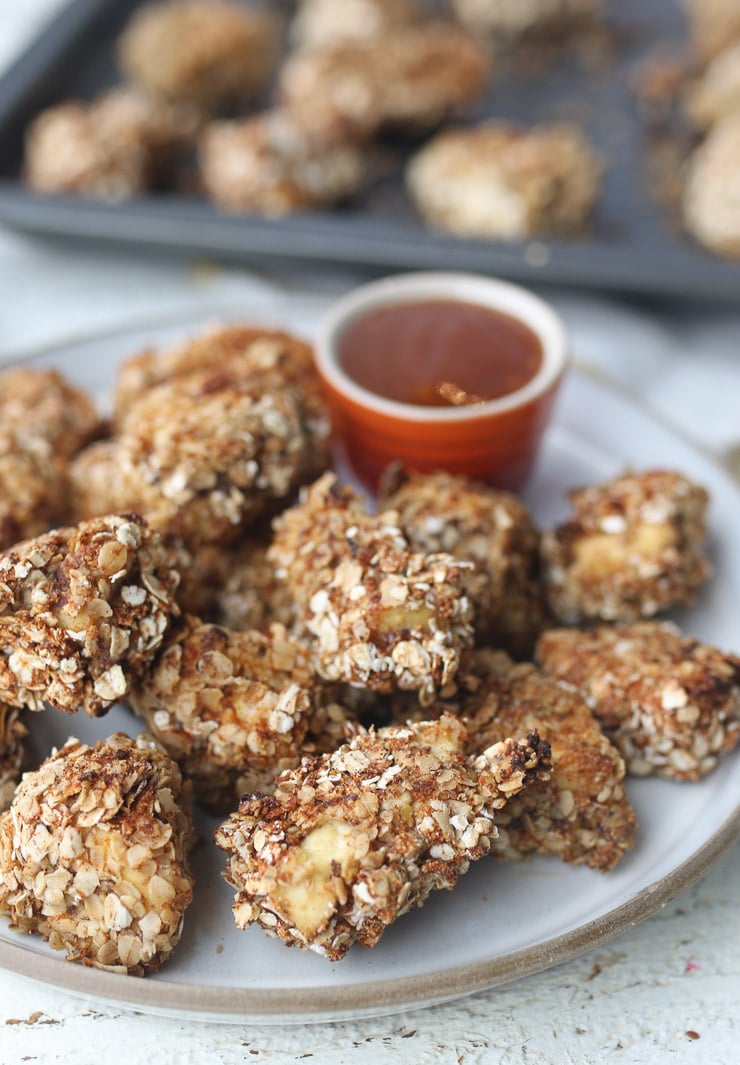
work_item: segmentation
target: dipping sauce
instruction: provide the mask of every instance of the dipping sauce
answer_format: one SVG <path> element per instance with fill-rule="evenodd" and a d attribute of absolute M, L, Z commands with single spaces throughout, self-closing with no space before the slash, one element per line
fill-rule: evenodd
<path fill-rule="evenodd" d="M 507 395 L 521 388 L 536 375 L 542 363 L 543 353 L 540 340 L 533 330 L 516 318 L 480 305 L 457 300 L 434 300 L 394 304 L 353 319 L 339 337 L 338 358 L 343 370 L 359 385 L 381 397 L 416 406 L 436 407 L 469 406 Z"/>

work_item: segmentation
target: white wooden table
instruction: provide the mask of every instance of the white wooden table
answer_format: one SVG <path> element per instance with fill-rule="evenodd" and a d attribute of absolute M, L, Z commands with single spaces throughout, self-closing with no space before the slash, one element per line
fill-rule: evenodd
<path fill-rule="evenodd" d="M 643 924 L 601 948 L 532 978 L 445 1006 L 374 1020 L 310 1027 L 279 1028 L 229 1027 L 141 1015 L 80 1000 L 0 971 L 0 1064 L 28 1062 L 90 1065 L 144 1062 L 153 1065 L 206 1062 L 221 1065 L 262 1061 L 277 1065 L 311 1061 L 319 1065 L 427 1063 L 628 1063 L 737 1063 L 740 981 L 740 846 L 734 848 L 694 887 Z M 341 293 L 359 279 L 349 274 L 260 276 L 247 270 L 82 250 L 61 244 L 27 240 L 0 230 L 0 358 L 12 358 L 56 340 L 137 319 L 203 308 L 204 319 L 220 304 L 242 302 L 246 317 L 256 294 L 295 292 L 308 295 Z M 660 414 L 722 457 L 740 454 L 740 311 L 680 307 L 649 310 L 559 292 L 553 295 L 571 327 L 579 361 L 632 390 Z M 0 67 L 10 60 L 60 0 L 0 0 Z M 605 317 L 619 328 L 602 328 Z"/>

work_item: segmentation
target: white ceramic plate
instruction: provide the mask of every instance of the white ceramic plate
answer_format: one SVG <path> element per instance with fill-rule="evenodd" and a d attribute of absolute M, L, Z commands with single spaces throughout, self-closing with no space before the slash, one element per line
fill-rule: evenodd
<path fill-rule="evenodd" d="M 195 899 L 186 916 L 183 939 L 175 955 L 162 972 L 143 981 L 68 964 L 37 937 L 22 936 L 0 926 L 0 962 L 2 966 L 69 991 L 147 1011 L 214 1020 L 270 1023 L 309 1022 L 391 1012 L 446 1000 L 541 970 L 598 944 L 642 920 L 700 876 L 740 832 L 740 755 L 726 759 L 716 772 L 700 783 L 680 785 L 657 780 L 630 781 L 628 790 L 639 817 L 639 843 L 614 872 L 606 875 L 543 858 L 508 866 L 491 859 L 478 862 L 453 893 L 437 893 L 422 909 L 399 920 L 372 952 L 356 946 L 342 963 L 332 964 L 312 954 L 288 949 L 256 928 L 239 933 L 231 922 L 231 891 L 221 878 L 222 856 L 209 840 L 216 820 L 198 816 L 202 841 L 192 855 L 197 879 Z M 733 481 L 708 458 L 604 385 L 573 372 L 565 387 L 535 475 L 525 495 L 538 521 L 545 526 L 564 513 L 563 491 L 569 487 L 610 477 L 627 465 L 677 468 L 706 485 L 712 494 L 711 552 L 717 573 L 695 608 L 676 616 L 686 631 L 729 649 L 740 649 L 740 551 L 737 546 L 740 495 Z M 193 322 L 131 330 L 68 345 L 34 359 L 34 364 L 57 366 L 80 385 L 102 397 L 121 358 L 147 343 L 160 343 L 193 330 Z M 117 729 L 138 732 L 140 723 L 122 706 L 99 721 L 48 712 L 33 718 L 35 754 L 40 758 L 71 734 L 91 743 Z M 307 334 L 314 324 L 303 312 L 283 315 L 281 324 Z"/>

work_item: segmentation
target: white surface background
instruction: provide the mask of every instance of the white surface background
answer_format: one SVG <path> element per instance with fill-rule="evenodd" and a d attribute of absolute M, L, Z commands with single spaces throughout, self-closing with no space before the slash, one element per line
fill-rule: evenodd
<path fill-rule="evenodd" d="M 225 1027 L 137 1015 L 79 1000 L 0 971 L 0 1065 L 28 1062 L 90 1064 L 144 1062 L 154 1065 L 258 1063 L 328 1065 L 543 1063 L 736 1063 L 740 1058 L 737 1029 L 740 1001 L 740 849 L 737 845 L 693 888 L 636 929 L 574 961 L 515 984 L 442 1007 L 381 1019 L 308 1028 Z M 358 274 L 262 275 L 231 267 L 82 250 L 66 245 L 22 238 L 0 230 L 0 358 L 13 358 L 59 339 L 144 318 L 203 308 L 204 319 L 221 303 L 242 303 L 246 318 L 257 297 L 270 300 L 278 317 L 293 293 L 337 295 L 361 279 Z M 570 326 L 578 361 L 623 385 L 663 416 L 722 457 L 736 462 L 740 451 L 740 312 L 682 305 L 649 308 L 558 293 L 553 296 Z M 60 0 L 0 0 L 0 68 L 9 61 L 56 7 Z"/>

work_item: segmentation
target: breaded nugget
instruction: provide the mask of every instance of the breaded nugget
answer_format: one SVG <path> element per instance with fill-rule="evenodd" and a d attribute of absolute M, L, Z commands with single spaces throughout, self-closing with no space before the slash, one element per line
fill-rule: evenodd
<path fill-rule="evenodd" d="M 25 774 L 8 811 L 0 817 L 0 911 L 17 930 L 41 934 L 55 950 L 65 950 L 67 959 L 114 972 L 143 975 L 159 968 L 169 957 L 179 941 L 185 911 L 191 900 L 193 879 L 187 865 L 187 853 L 194 840 L 187 793 L 175 764 L 145 736 L 135 740 L 119 732 L 90 748 L 72 738 L 35 771 Z"/>
<path fill-rule="evenodd" d="M 574 513 L 568 520 L 542 536 L 543 574 L 550 605 L 556 617 L 567 624 L 589 619 L 630 621 L 693 601 L 711 571 L 704 554 L 705 520 L 708 497 L 706 490 L 675 471 L 653 470 L 639 474 L 626 473 L 609 482 L 568 492 Z"/>
<path fill-rule="evenodd" d="M 520 795 L 512 799 L 497 818 L 498 836 L 492 843 L 492 852 L 500 858 L 515 859 L 531 852 L 557 856 L 568 863 L 582 863 L 605 872 L 614 867 L 636 840 L 636 817 L 623 788 L 624 762 L 579 694 L 529 663 L 514 664 L 504 653 L 488 656 L 483 684 L 484 696 L 475 713 L 464 720 L 472 738 L 467 752 L 475 754 L 506 737 L 536 733 L 551 746 L 552 772 L 548 779 L 537 780 Z"/>
<path fill-rule="evenodd" d="M 278 108 L 241 120 L 209 123 L 201 138 L 199 154 L 201 180 L 206 193 L 215 204 L 228 211 L 257 213 L 271 217 L 279 217 L 292 212 L 332 206 L 355 194 L 364 183 L 368 166 L 367 150 L 347 139 L 334 139 L 325 129 L 300 124 L 286 108 Z"/>
<path fill-rule="evenodd" d="M 734 258 L 740 257 L 740 113 L 732 113 L 718 121 L 712 128 L 705 139 L 693 152 L 688 161 L 682 203 L 683 222 L 688 233 L 711 252 Z"/>
<path fill-rule="evenodd" d="M 701 58 L 708 59 L 722 51 L 729 44 L 740 39 L 740 7 L 735 0 L 683 0 L 683 4 L 690 23 L 692 40 Z"/>
<path fill-rule="evenodd" d="M 690 88 L 687 100 L 687 109 L 693 122 L 701 128 L 707 128 L 726 116 L 740 113 L 740 40 L 726 48 L 715 57 L 697 80 Z"/>
<path fill-rule="evenodd" d="M 331 48 L 294 53 L 283 65 L 279 81 L 280 101 L 297 115 L 300 123 L 308 128 L 367 137 L 386 129 L 427 130 L 459 111 L 478 97 L 490 77 L 490 62 L 484 48 L 466 31 L 445 23 L 429 22 L 422 25 L 395 29 L 366 41 L 350 42 Z"/>
<path fill-rule="evenodd" d="M 113 515 L 57 530 L 19 544 L 0 556 L 0 701 L 41 711 L 44 699 L 60 711 L 75 712 L 81 706 L 89 716 L 98 716 L 127 695 L 131 681 L 145 668 L 160 644 L 176 609 L 174 594 L 178 577 L 159 538 L 138 515 Z"/>
<path fill-rule="evenodd" d="M 300 503 L 275 519 L 275 538 L 267 555 L 286 582 L 300 610 L 299 618 L 314 639 L 314 666 L 322 678 L 369 687 L 387 693 L 399 689 L 418 691 L 421 703 L 429 702 L 455 676 L 461 652 L 472 643 L 471 607 L 465 591 L 463 574 L 471 564 L 456 562 L 448 553 L 416 554 L 396 524 L 396 515 L 368 515 L 352 489 L 341 487 L 333 474 L 327 474 L 303 493 Z"/>
<path fill-rule="evenodd" d="M 69 458 L 103 431 L 101 418 L 89 397 L 66 381 L 56 370 L 43 370 L 21 367 L 0 373 L 0 425 L 3 431 L 45 440 L 56 455 Z"/>
<path fill-rule="evenodd" d="M 525 506 L 512 494 L 492 489 L 467 479 L 442 473 L 406 475 L 390 470 L 381 489 L 382 508 L 397 512 L 399 524 L 413 549 L 428 554 L 443 551 L 458 559 L 473 562 L 474 569 L 464 577 L 464 584 L 474 610 L 473 622 L 477 642 L 504 648 L 519 658 L 529 655 L 539 634 L 545 626 L 547 617 L 539 576 L 539 535 Z"/>
<path fill-rule="evenodd" d="M 16 543 L 47 531 L 52 525 L 65 518 L 69 506 L 66 464 L 43 438 L 9 432 L 0 423 L 0 552 Z"/>
<path fill-rule="evenodd" d="M 602 168 L 597 155 L 579 129 L 566 123 L 521 128 L 498 120 L 469 128 L 442 131 L 413 157 L 407 169 L 407 184 L 411 196 L 424 221 L 433 228 L 465 237 L 515 240 L 541 234 L 571 234 L 584 230 L 598 193 Z"/>
<path fill-rule="evenodd" d="M 571 28 L 581 22 L 591 20 L 602 8 L 601 0 L 452 0 L 453 13 L 461 22 L 475 32 L 490 35 L 498 42 L 507 43 L 527 34 Z"/>
<path fill-rule="evenodd" d="M 290 40 L 296 48 L 324 48 L 348 41 L 364 41 L 418 21 L 422 14 L 414 0 L 301 0 L 290 26 Z"/>
<path fill-rule="evenodd" d="M 216 832 L 216 842 L 228 855 L 226 879 L 237 891 L 233 908 L 237 928 L 255 923 L 287 944 L 308 948 L 332 960 L 340 960 L 354 941 L 372 948 L 390 923 L 425 901 L 432 890 L 452 888 L 471 863 L 489 851 L 499 810 L 535 777 L 548 751 L 535 735 L 518 744 L 509 739 L 490 748 L 473 761 L 462 754 L 468 737 L 461 723 L 447 714 L 440 721 L 361 734 L 332 754 L 308 760 L 280 777 L 274 797 L 245 796 L 237 812 Z"/>
<path fill-rule="evenodd" d="M 126 77 L 147 94 L 190 106 L 205 114 L 210 114 L 244 101 L 262 90 L 271 74 L 276 60 L 279 41 L 279 22 L 267 7 L 257 8 L 222 0 L 167 0 L 161 3 L 148 4 L 134 13 L 119 42 L 119 61 Z"/>
<path fill-rule="evenodd" d="M 188 616 L 170 633 L 159 656 L 135 686 L 129 698 L 130 705 L 146 722 L 148 728 L 193 782 L 197 799 L 212 809 L 227 813 L 247 790 L 267 791 L 280 772 L 297 765 L 303 755 L 315 750 L 314 717 L 321 700 L 309 668 L 309 655 L 306 648 L 290 638 L 284 627 L 275 625 L 267 632 L 232 632 Z"/>
<path fill-rule="evenodd" d="M 0 812 L 4 811 L 10 804 L 20 777 L 25 757 L 25 740 L 28 732 L 20 719 L 20 710 L 0 701 Z"/>
<path fill-rule="evenodd" d="M 29 128 L 26 139 L 24 171 L 25 179 L 32 188 L 40 192 L 95 197 L 115 202 L 129 198 L 168 180 L 183 148 L 194 136 L 197 123 L 191 114 L 158 104 L 126 88 L 113 90 L 90 103 L 69 101 L 42 111 Z"/>
<path fill-rule="evenodd" d="M 590 630 L 551 630 L 540 638 L 536 656 L 544 668 L 579 690 L 614 744 L 622 751 L 629 772 L 642 777 L 652 773 L 679 780 L 697 780 L 715 767 L 720 756 L 735 748 L 740 740 L 740 658 L 686 636 L 670 623 L 644 622 L 628 625 L 600 626 Z"/>

